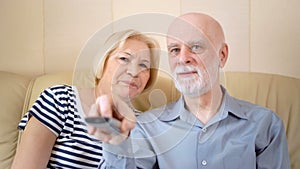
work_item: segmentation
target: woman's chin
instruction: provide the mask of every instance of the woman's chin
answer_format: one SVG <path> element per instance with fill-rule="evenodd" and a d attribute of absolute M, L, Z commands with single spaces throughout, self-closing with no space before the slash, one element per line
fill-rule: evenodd
<path fill-rule="evenodd" d="M 114 95 L 116 95 L 124 101 L 127 102 L 131 100 L 132 98 L 132 97 L 128 92 L 122 91 L 117 91 L 119 92 L 115 91 L 114 90 Z"/>
<path fill-rule="evenodd" d="M 116 94 L 123 99 L 128 100 L 129 100 L 133 99 L 138 96 L 138 92 L 129 91 L 131 90 L 127 88 L 129 87 L 118 87 L 117 89 L 117 87 L 113 89 L 112 92 Z"/>

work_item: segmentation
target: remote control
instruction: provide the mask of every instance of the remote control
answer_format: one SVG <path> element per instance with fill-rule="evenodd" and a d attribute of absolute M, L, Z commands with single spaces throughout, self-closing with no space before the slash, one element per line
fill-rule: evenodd
<path fill-rule="evenodd" d="M 117 133 L 115 132 L 120 133 L 121 122 L 120 121 L 113 118 L 103 117 L 86 117 L 85 120 L 87 124 L 95 127 L 103 129 L 106 132 Z"/>

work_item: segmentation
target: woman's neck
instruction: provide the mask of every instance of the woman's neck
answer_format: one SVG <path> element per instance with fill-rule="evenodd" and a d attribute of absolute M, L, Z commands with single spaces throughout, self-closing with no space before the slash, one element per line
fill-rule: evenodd
<path fill-rule="evenodd" d="M 87 89 L 78 89 L 78 91 L 82 107 L 85 114 L 87 114 L 90 110 L 91 105 L 95 103 L 96 98 L 95 93 L 95 89 L 93 88 L 89 88 Z"/>

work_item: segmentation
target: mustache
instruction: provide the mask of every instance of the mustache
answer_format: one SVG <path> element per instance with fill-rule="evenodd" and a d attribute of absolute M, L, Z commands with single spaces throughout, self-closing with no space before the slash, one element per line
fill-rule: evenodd
<path fill-rule="evenodd" d="M 178 73 L 193 72 L 197 72 L 199 75 L 200 71 L 199 68 L 194 66 L 177 66 L 174 71 L 174 75 L 178 74 Z"/>

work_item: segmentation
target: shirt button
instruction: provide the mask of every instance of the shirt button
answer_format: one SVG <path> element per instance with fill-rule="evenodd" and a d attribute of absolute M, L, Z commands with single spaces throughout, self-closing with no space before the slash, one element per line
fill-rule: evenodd
<path fill-rule="evenodd" d="M 122 156 L 121 155 L 117 155 L 117 159 L 120 159 L 118 160 L 122 159 Z"/>
<path fill-rule="evenodd" d="M 202 131 L 202 132 L 206 132 L 207 130 L 207 128 L 203 128 Z"/>
<path fill-rule="evenodd" d="M 204 166 L 208 165 L 207 164 L 207 161 L 206 160 L 202 160 L 201 164 Z"/>

